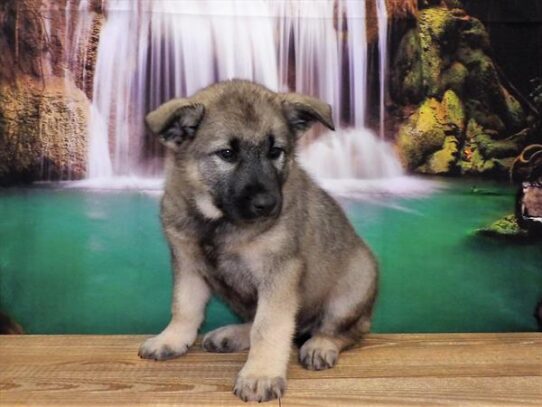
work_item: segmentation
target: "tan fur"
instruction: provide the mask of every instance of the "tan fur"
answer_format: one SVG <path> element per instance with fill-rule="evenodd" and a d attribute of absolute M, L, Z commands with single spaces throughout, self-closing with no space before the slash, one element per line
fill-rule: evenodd
<path fill-rule="evenodd" d="M 241 351 L 249 349 L 250 345 L 250 334 L 252 326 L 252 323 L 240 324 L 230 325 L 218 328 L 206 334 L 203 338 L 202 345 L 204 349 L 210 352 L 224 352 Z"/>
<path fill-rule="evenodd" d="M 202 193 L 195 196 L 195 202 L 198 209 L 206 218 L 215 220 L 220 219 L 223 215 L 222 211 L 213 204 L 211 196 L 207 193 Z"/>
<path fill-rule="evenodd" d="M 163 359 L 181 355 L 192 343 L 203 318 L 205 305 L 211 292 L 221 297 L 247 323 L 220 328 L 207 334 L 202 342 L 205 350 L 216 352 L 232 352 L 250 348 L 247 362 L 238 375 L 234 391 L 241 399 L 263 401 L 280 397 L 286 389 L 286 370 L 294 335 L 310 337 L 300 349 L 300 361 L 306 368 L 317 370 L 332 367 L 336 362 L 340 351 L 354 343 L 368 331 L 377 290 L 377 265 L 369 249 L 358 236 L 335 201 L 314 183 L 296 162 L 296 142 L 301 132 L 317 121 L 333 129 L 330 106 L 316 99 L 299 94 L 278 94 L 247 81 L 231 81 L 217 84 L 205 89 L 188 99 L 177 99 L 164 104 L 147 117 L 149 128 L 159 135 L 169 151 L 166 163 L 166 181 L 161 213 L 162 222 L 171 248 L 175 278 L 171 322 L 163 333 L 141 345 L 140 356 L 148 358 Z M 250 221 L 237 217 L 244 200 L 231 201 L 239 184 L 264 181 L 268 188 L 280 188 L 280 212 Z M 222 159 L 217 151 L 230 148 L 235 141 L 246 158 L 243 164 Z M 279 146 L 282 152 L 276 159 L 267 157 L 269 145 Z"/>
<path fill-rule="evenodd" d="M 177 242 L 178 245 L 172 245 L 173 249 L 175 281 L 174 280 L 172 307 L 172 317 L 169 324 L 160 335 L 149 339 L 141 346 L 139 353 L 140 357 L 159 359 L 161 360 L 179 356 L 187 351 L 195 341 L 199 327 L 203 321 L 205 308 L 211 294 L 209 288 L 197 270 L 202 266 L 198 259 L 184 253 L 191 246 L 183 243 L 183 239 L 179 239 L 173 231 L 167 235 L 171 242 Z"/>

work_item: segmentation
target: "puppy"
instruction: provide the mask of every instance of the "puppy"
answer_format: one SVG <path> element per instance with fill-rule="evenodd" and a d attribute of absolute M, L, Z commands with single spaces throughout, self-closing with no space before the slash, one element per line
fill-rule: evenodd
<path fill-rule="evenodd" d="M 314 98 L 294 93 L 276 93 L 252 82 L 233 80 L 209 86 L 189 98 L 171 100 L 146 116 L 147 126 L 167 147 L 165 192 L 161 204 L 161 221 L 170 246 L 174 279 L 171 321 L 162 333 L 145 341 L 138 352 L 142 358 L 161 360 L 177 357 L 185 353 L 194 342 L 211 294 L 220 296 L 246 323 L 222 327 L 205 335 L 202 348 L 211 352 L 235 352 L 249 349 L 248 359 L 236 378 L 234 393 L 243 400 L 265 401 L 283 396 L 286 386 L 286 373 L 293 337 L 308 338 L 300 348 L 299 359 L 304 368 L 315 370 L 330 368 L 336 364 L 340 351 L 359 340 L 369 330 L 377 289 L 377 264 L 369 248 L 356 234 L 338 204 L 311 179 L 296 161 L 296 140 L 316 121 L 333 130 L 330 106 Z"/>

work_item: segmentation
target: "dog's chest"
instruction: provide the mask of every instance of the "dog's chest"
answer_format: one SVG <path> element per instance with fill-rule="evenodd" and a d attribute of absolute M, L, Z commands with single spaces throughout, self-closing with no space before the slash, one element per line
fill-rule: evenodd
<path fill-rule="evenodd" d="M 257 281 L 256 276 L 242 256 L 234 250 L 228 249 L 226 244 L 223 243 L 221 237 L 211 233 L 204 238 L 200 240 L 200 248 L 205 260 L 207 267 L 202 272 L 204 278 L 213 291 L 223 299 L 240 315 L 247 318 L 252 318 L 255 311 L 257 299 Z"/>

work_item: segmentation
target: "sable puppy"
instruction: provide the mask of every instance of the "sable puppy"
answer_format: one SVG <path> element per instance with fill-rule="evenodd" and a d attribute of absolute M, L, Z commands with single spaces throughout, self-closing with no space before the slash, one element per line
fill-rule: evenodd
<path fill-rule="evenodd" d="M 204 317 L 205 306 L 213 292 L 223 299 L 247 322 L 220 328 L 207 334 L 202 341 L 204 349 L 211 352 L 233 352 L 250 349 L 247 361 L 237 378 L 233 392 L 243 400 L 265 401 L 283 396 L 286 385 L 286 373 L 293 337 L 308 338 L 300 348 L 300 362 L 305 368 L 317 370 L 333 367 L 341 350 L 352 344 L 368 331 L 377 290 L 377 266 L 371 251 L 358 236 L 335 201 L 312 181 L 296 161 L 295 153 L 297 136 L 316 122 L 334 129 L 330 106 L 314 98 L 293 93 L 276 93 L 252 82 L 233 80 L 209 86 L 189 98 L 170 100 L 145 118 L 149 128 L 167 147 L 165 192 L 161 204 L 161 221 L 171 249 L 174 284 L 171 321 L 161 334 L 144 342 L 139 351 L 140 357 L 161 360 L 182 356 L 193 343 Z"/>

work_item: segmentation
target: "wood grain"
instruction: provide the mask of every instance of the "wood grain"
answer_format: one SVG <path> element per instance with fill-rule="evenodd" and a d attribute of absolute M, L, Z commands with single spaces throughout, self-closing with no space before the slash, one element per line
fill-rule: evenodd
<path fill-rule="evenodd" d="M 294 353 L 289 368 L 288 392 L 283 399 L 265 405 L 298 406 L 488 406 L 492 405 L 527 406 L 542 406 L 542 334 L 533 333 L 515 334 L 389 335 L 371 335 L 355 348 L 343 353 L 335 369 L 318 372 L 305 371 L 298 364 Z M 182 358 L 165 362 L 140 360 L 136 352 L 144 336 L 2 336 L 0 340 L 0 405 L 137 405 L 229 406 L 246 405 L 233 396 L 231 391 L 235 376 L 246 358 L 246 353 L 228 354 L 208 354 L 197 346 Z"/>

